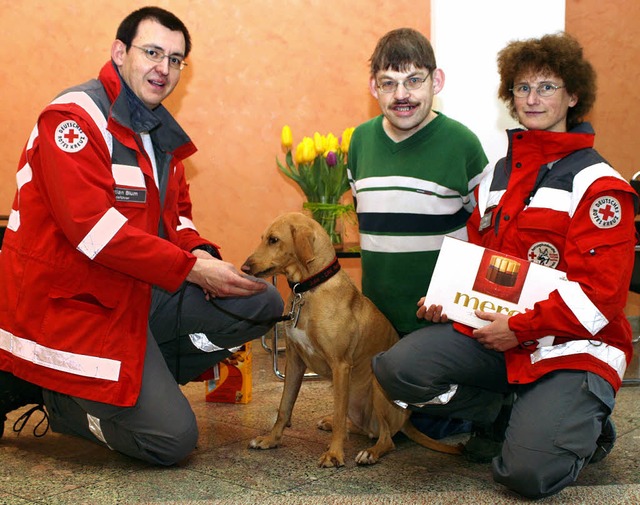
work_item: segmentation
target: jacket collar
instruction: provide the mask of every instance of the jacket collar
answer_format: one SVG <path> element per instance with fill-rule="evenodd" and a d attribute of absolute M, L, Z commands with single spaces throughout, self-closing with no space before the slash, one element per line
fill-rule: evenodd
<path fill-rule="evenodd" d="M 567 132 L 552 132 L 540 130 L 525 130 L 520 128 L 514 129 L 508 131 L 509 141 L 509 151 L 516 148 L 523 149 L 529 153 L 536 153 L 535 156 L 540 157 L 541 161 L 546 163 L 560 159 L 578 150 L 593 147 L 595 138 L 595 133 L 590 123 L 584 122 Z"/>
<path fill-rule="evenodd" d="M 163 151 L 171 153 L 181 159 L 185 158 L 196 152 L 196 148 L 186 133 L 164 106 L 160 105 L 153 110 L 148 109 L 123 80 L 114 62 L 109 60 L 102 68 L 99 75 L 99 79 L 103 85 L 112 104 L 110 110 L 108 119 L 114 121 L 122 127 L 134 133 L 149 132 L 156 146 Z"/>

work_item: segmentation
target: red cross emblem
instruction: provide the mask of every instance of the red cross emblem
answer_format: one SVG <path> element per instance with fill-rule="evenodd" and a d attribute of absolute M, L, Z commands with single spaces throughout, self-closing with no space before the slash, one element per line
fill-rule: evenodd
<path fill-rule="evenodd" d="M 61 123 L 57 126 L 54 136 L 56 144 L 60 149 L 68 153 L 75 153 L 83 149 L 88 144 L 88 138 L 76 121 L 66 120 Z"/>
<path fill-rule="evenodd" d="M 590 207 L 590 214 L 591 220 L 596 227 L 606 229 L 615 227 L 620 222 L 622 213 L 620 203 L 616 198 L 609 196 L 602 196 L 595 200 Z"/>
<path fill-rule="evenodd" d="M 70 129 L 62 136 L 71 144 L 73 144 L 76 139 L 80 136 L 75 133 L 74 129 Z"/>

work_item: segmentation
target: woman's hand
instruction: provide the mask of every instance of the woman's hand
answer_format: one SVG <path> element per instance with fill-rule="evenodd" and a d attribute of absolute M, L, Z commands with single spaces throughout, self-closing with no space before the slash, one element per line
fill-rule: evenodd
<path fill-rule="evenodd" d="M 473 337 L 487 349 L 503 352 L 519 345 L 519 342 L 514 332 L 510 330 L 508 323 L 509 315 L 493 312 L 485 312 L 476 310 L 474 315 L 483 320 L 492 321 L 487 325 L 473 331 Z"/>

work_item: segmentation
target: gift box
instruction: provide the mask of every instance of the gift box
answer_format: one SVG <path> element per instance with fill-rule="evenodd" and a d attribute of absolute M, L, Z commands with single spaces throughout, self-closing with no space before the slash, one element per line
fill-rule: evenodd
<path fill-rule="evenodd" d="M 205 381 L 206 389 L 206 394 L 205 398 L 207 402 L 237 403 L 244 404 L 251 402 L 252 392 L 252 356 L 251 343 L 247 343 L 242 346 L 231 356 L 219 363 L 213 366 L 210 372 L 211 377 Z"/>
<path fill-rule="evenodd" d="M 552 291 L 574 283 L 568 280 L 565 272 L 449 237 L 445 237 L 436 264 L 426 296 L 424 305 L 442 305 L 442 311 L 449 319 L 476 328 L 489 324 L 489 321 L 479 319 L 475 314 L 475 310 L 502 313 L 511 316 L 532 308 L 536 302 L 546 299 Z"/>

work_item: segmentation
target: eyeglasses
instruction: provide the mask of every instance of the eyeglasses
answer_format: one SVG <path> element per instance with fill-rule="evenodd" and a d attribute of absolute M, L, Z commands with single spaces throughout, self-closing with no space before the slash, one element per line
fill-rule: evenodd
<path fill-rule="evenodd" d="M 419 89 L 423 84 L 427 80 L 431 74 L 430 74 L 423 78 L 415 76 L 400 82 L 393 80 L 385 80 L 377 84 L 378 89 L 383 93 L 391 93 L 395 92 L 401 83 L 407 91 L 411 91 Z"/>
<path fill-rule="evenodd" d="M 169 55 L 165 54 L 162 50 L 132 45 L 132 47 L 139 49 L 144 52 L 145 56 L 151 61 L 157 63 L 161 63 L 166 57 L 170 67 L 178 70 L 182 70 L 187 64 L 184 60 L 182 56 L 173 55 Z"/>
<path fill-rule="evenodd" d="M 536 94 L 540 97 L 550 97 L 554 95 L 557 89 L 564 88 L 566 87 L 563 85 L 559 86 L 554 84 L 550 82 L 542 82 L 533 88 L 528 84 L 523 83 L 517 85 L 510 89 L 514 96 L 518 98 L 525 98 L 529 96 L 532 90 L 535 90 Z"/>

